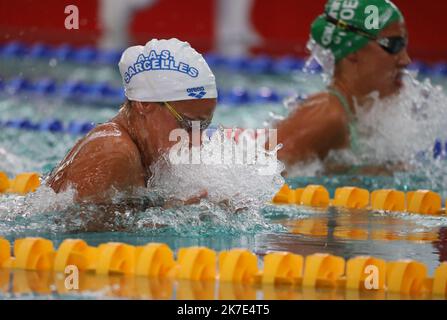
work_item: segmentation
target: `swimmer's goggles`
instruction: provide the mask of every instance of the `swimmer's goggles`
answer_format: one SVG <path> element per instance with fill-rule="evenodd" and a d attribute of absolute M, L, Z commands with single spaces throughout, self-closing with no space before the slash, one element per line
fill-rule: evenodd
<path fill-rule="evenodd" d="M 357 27 L 350 25 L 346 22 L 342 20 L 339 20 L 333 17 L 326 13 L 325 16 L 325 20 L 331 23 L 344 30 L 352 32 L 358 34 L 378 43 L 380 47 L 390 54 L 395 55 L 402 51 L 407 45 L 407 40 L 405 37 L 397 36 L 389 37 L 385 37 L 379 38 Z"/>
<path fill-rule="evenodd" d="M 198 121 L 200 120 L 194 120 L 182 115 L 178 112 L 167 102 L 163 102 L 164 105 L 176 119 L 181 126 L 181 127 L 187 131 L 192 131 L 193 125 L 193 121 Z M 204 120 L 200 121 L 200 126 L 200 130 L 204 130 L 208 128 L 212 121 L 212 119 L 211 118 Z"/>

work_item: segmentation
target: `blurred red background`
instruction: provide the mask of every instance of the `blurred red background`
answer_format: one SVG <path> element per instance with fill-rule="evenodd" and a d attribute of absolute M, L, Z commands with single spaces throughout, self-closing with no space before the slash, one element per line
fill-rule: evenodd
<path fill-rule="evenodd" d="M 96 44 L 101 33 L 101 28 L 98 22 L 98 0 L 47 0 L 43 1 L 27 0 L 8 1 L 0 0 L 0 42 L 19 40 L 31 43 L 42 42 L 54 44 L 68 42 L 75 45 Z M 214 49 L 216 0 L 159 0 L 153 7 L 140 10 L 133 15 L 130 29 L 132 42 L 142 44 L 154 37 L 163 38 L 175 37 L 188 41 L 197 49 L 203 53 Z M 305 55 L 304 48 L 308 39 L 310 22 L 322 12 L 326 0 L 283 0 L 279 1 L 263 0 L 255 0 L 251 15 L 252 24 L 263 40 L 263 44 L 252 49 L 252 53 L 264 53 L 274 55 L 282 55 L 286 54 Z M 405 15 L 410 35 L 410 54 L 416 58 L 429 61 L 447 60 L 447 37 L 444 21 L 447 10 L 447 1 L 443 0 L 394 0 Z M 65 30 L 64 25 L 65 18 L 64 7 L 71 4 L 77 5 L 80 12 L 80 30 Z"/>

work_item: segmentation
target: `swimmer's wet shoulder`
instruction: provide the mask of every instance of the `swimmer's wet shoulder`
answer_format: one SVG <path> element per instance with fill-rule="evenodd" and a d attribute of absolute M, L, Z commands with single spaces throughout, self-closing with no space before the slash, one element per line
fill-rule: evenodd
<path fill-rule="evenodd" d="M 278 142 L 283 143 L 283 147 L 278 154 L 284 161 L 292 163 L 298 158 L 304 160 L 313 156 L 317 156 L 323 160 L 331 149 L 343 148 L 347 146 L 349 140 L 348 119 L 343 109 L 336 98 L 326 92 L 317 94 L 311 97 L 301 105 L 285 120 L 278 124 Z"/>
<path fill-rule="evenodd" d="M 145 186 L 145 173 L 141 164 L 141 159 L 139 151 L 127 132 L 114 123 L 107 123 L 98 126 L 85 137 L 79 141 L 70 153 L 55 171 L 49 180 L 49 185 L 58 192 L 62 191 L 71 185 L 76 188 L 78 199 L 94 199 L 102 202 L 105 195 L 110 189 L 114 188 L 118 190 Z"/>

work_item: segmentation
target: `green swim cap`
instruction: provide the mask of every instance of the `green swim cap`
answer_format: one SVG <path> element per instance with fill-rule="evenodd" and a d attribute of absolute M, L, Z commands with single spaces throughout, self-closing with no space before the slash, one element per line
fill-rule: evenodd
<path fill-rule="evenodd" d="M 333 54 L 336 62 L 364 47 L 370 40 L 366 36 L 344 29 L 341 25 L 337 25 L 326 20 L 326 14 L 333 18 L 340 20 L 373 36 L 378 36 L 379 32 L 391 24 L 398 21 L 403 22 L 404 20 L 403 16 L 399 9 L 389 0 L 329 0 L 325 7 L 325 14 L 320 15 L 313 23 L 311 27 L 311 37 L 315 41 L 322 47 L 330 50 Z"/>

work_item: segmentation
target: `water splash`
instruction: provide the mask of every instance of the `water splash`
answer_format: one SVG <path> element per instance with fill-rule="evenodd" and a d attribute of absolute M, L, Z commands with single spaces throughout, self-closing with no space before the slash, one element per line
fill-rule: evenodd
<path fill-rule="evenodd" d="M 359 123 L 360 142 L 363 147 L 362 158 L 366 161 L 377 161 L 381 163 L 386 161 L 399 162 L 414 162 L 423 151 L 431 154 L 434 143 L 437 138 L 446 139 L 447 111 L 446 107 L 447 97 L 441 87 L 433 86 L 428 78 L 422 83 L 414 79 L 410 73 L 406 73 L 403 89 L 397 95 L 381 100 L 375 98 L 372 107 L 358 107 L 357 112 Z"/>
<path fill-rule="evenodd" d="M 247 143 L 237 143 L 234 139 L 225 136 L 221 127 L 209 140 L 204 142 L 200 152 L 201 164 L 187 163 L 174 165 L 167 157 L 162 158 L 152 166 L 151 170 L 154 174 L 149 181 L 150 187 L 167 197 L 175 196 L 181 199 L 187 199 L 194 196 L 203 190 L 207 190 L 209 200 L 216 203 L 229 200 L 237 207 L 251 207 L 258 208 L 267 201 L 269 201 L 284 181 L 280 174 L 284 167 L 282 163 L 278 161 L 276 155 L 277 149 L 268 153 L 261 144 L 254 148 L 255 139 L 244 139 L 242 134 L 239 139 Z M 256 153 L 248 154 L 247 149 Z"/>
<path fill-rule="evenodd" d="M 131 206 L 127 205 L 90 205 L 73 203 L 74 190 L 70 190 L 57 194 L 50 188 L 43 186 L 36 192 L 26 196 L 10 195 L 0 196 L 0 235 L 9 237 L 40 236 L 57 235 L 84 232 L 94 232 L 115 231 L 136 233 L 141 236 L 156 235 L 172 235 L 184 237 L 199 236 L 255 234 L 261 231 L 277 231 L 281 229 L 279 226 L 268 223 L 258 211 L 253 208 L 249 210 L 235 210 L 234 206 L 224 203 L 214 203 L 208 199 L 204 199 L 198 204 L 186 206 L 175 206 L 168 209 L 162 207 L 144 206 L 144 197 L 148 197 L 154 191 L 140 190 L 142 197 L 137 198 L 141 201 L 142 206 L 135 205 L 137 201 Z"/>
<path fill-rule="evenodd" d="M 123 194 L 117 193 L 111 204 L 103 205 L 77 204 L 73 203 L 74 189 L 57 194 L 50 188 L 43 186 L 37 192 L 25 196 L 9 195 L 0 197 L 0 234 L 16 235 L 34 233 L 62 233 L 92 231 L 126 231 L 142 233 L 167 233 L 185 236 L 198 235 L 254 233 L 263 230 L 271 230 L 275 227 L 266 222 L 259 212 L 260 208 L 270 199 L 284 182 L 280 174 L 282 167 L 276 158 L 276 150 L 268 153 L 261 147 L 258 152 L 263 152 L 267 164 L 275 164 L 276 168 L 271 174 L 261 174 L 266 164 L 259 162 L 237 165 L 228 164 L 172 165 L 167 157 L 162 158 L 150 168 L 155 173 L 150 181 L 150 187 L 137 190 L 133 196 L 123 204 Z M 168 208 L 157 206 L 157 199 L 187 199 L 206 189 L 209 196 L 198 204 Z M 215 137 L 204 144 L 203 154 L 217 155 L 223 147 L 243 150 L 245 144 L 238 144 L 232 139 L 220 140 Z M 257 154 L 256 159 L 261 158 L 261 154 Z"/>
<path fill-rule="evenodd" d="M 57 194 L 50 188 L 42 185 L 36 192 L 23 196 L 11 194 L 0 196 L 0 234 L 5 235 L 15 235 L 28 234 L 29 230 L 38 233 L 47 233 L 64 232 L 67 228 L 63 225 L 57 223 L 57 219 L 61 217 L 61 212 L 73 206 L 73 200 L 74 190 L 68 190 L 63 193 Z"/>
<path fill-rule="evenodd" d="M 313 61 L 315 61 L 321 66 L 323 70 L 322 77 L 325 84 L 329 84 L 334 74 L 335 66 L 335 57 L 330 49 L 326 49 L 319 45 L 315 40 L 311 38 L 308 42 L 306 46 L 310 53 L 310 56 L 306 62 L 304 71 L 306 71 Z"/>
<path fill-rule="evenodd" d="M 427 79 L 420 81 L 416 80 L 417 74 L 406 71 L 403 79 L 404 85 L 398 94 L 385 99 L 379 99 L 377 91 L 370 94 L 371 100 L 368 105 L 360 106 L 356 104 L 360 150 L 359 154 L 354 154 L 349 150 L 343 150 L 331 151 L 325 163 L 341 163 L 347 165 L 367 165 L 391 167 L 395 177 L 395 184 L 404 188 L 423 182 L 426 187 L 439 192 L 446 196 L 445 186 L 447 184 L 445 160 L 433 160 L 433 147 L 436 139 L 447 141 L 447 134 L 445 130 L 447 122 L 447 97 L 441 86 L 432 85 L 431 80 Z M 323 70 L 321 75 L 322 83 L 327 85 L 332 79 L 335 65 L 332 53 L 310 40 L 307 46 L 311 54 L 306 63 L 307 68 L 303 72 L 311 73 L 309 67 L 314 61 L 318 62 Z M 288 170 L 289 176 L 314 175 L 318 175 L 324 165 L 318 160 L 309 163 L 296 165 Z"/>

